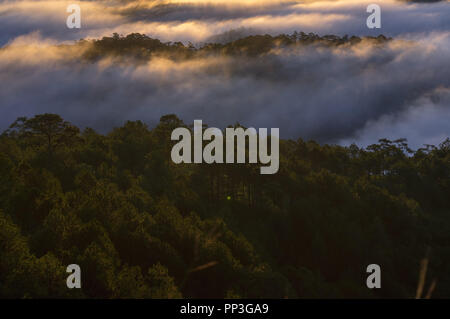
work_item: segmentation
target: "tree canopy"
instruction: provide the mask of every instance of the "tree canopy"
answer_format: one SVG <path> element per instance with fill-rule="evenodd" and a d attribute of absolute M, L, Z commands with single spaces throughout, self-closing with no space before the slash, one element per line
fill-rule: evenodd
<path fill-rule="evenodd" d="M 102 39 L 90 40 L 81 40 L 75 44 L 76 46 L 87 47 L 83 54 L 83 58 L 90 61 L 96 60 L 106 56 L 119 58 L 126 57 L 131 57 L 140 60 L 147 60 L 157 56 L 162 56 L 173 59 L 186 59 L 209 55 L 241 56 L 252 57 L 268 54 L 271 50 L 282 47 L 286 48 L 298 46 L 311 45 L 319 45 L 333 47 L 344 45 L 353 45 L 359 43 L 364 40 L 369 41 L 375 44 L 382 44 L 392 40 L 382 35 L 375 37 L 369 36 L 365 37 L 328 35 L 320 36 L 313 33 L 295 32 L 291 35 L 285 34 L 281 34 L 277 36 L 267 35 L 256 35 L 248 36 L 224 43 L 202 43 L 195 46 L 191 43 L 185 44 L 181 42 L 170 42 L 164 43 L 157 39 L 150 38 L 144 34 L 132 33 L 125 36 L 121 36 L 116 33 L 111 37 L 103 37 Z"/>
<path fill-rule="evenodd" d="M 391 141 L 386 139 L 368 147 L 325 145 L 301 140 L 280 140 L 280 170 L 277 175 L 260 176 L 258 164 L 173 164 L 170 158 L 171 142 L 170 135 L 173 128 L 185 125 L 174 115 L 164 116 L 152 130 L 140 121 L 128 122 L 105 135 L 88 128 L 81 131 L 55 114 L 44 114 L 29 118 L 19 118 L 0 138 L 0 297 L 103 298 L 256 297 L 260 298 L 373 297 L 413 298 L 417 284 L 420 260 L 429 252 L 429 278 L 438 280 L 433 297 L 450 297 L 450 140 L 414 151 L 408 148 L 406 140 Z M 383 289 L 368 290 L 365 284 L 367 264 L 378 263 L 383 271 Z M 67 290 L 65 268 L 74 262 L 82 268 L 82 289 Z"/>

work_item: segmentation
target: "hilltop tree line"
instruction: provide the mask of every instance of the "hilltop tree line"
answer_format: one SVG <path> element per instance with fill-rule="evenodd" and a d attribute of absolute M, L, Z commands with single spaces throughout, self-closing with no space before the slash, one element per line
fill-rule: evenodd
<path fill-rule="evenodd" d="M 157 39 L 151 38 L 143 34 L 135 33 L 124 36 L 114 33 L 112 37 L 103 37 L 102 39 L 90 40 L 81 40 L 74 45 L 88 47 L 83 54 L 83 58 L 91 62 L 106 56 L 119 57 L 132 57 L 138 59 L 147 60 L 155 56 L 162 56 L 174 59 L 185 59 L 208 55 L 244 56 L 253 57 L 260 56 L 268 53 L 275 48 L 286 47 L 291 47 L 303 45 L 322 45 L 330 47 L 344 45 L 353 45 L 359 43 L 364 40 L 369 41 L 375 44 L 382 44 L 392 40 L 382 35 L 375 37 L 369 37 L 346 36 L 341 37 L 334 35 L 328 35 L 320 36 L 313 33 L 295 32 L 291 35 L 281 34 L 277 36 L 265 35 L 256 35 L 248 36 L 232 41 L 225 43 L 206 43 L 195 46 L 193 43 L 184 44 L 181 42 L 170 42 L 164 43 Z"/>
<path fill-rule="evenodd" d="M 166 115 L 153 130 L 140 121 L 128 122 L 105 135 L 88 128 L 81 130 L 54 114 L 44 114 L 29 118 L 19 118 L 0 137 L 0 298 L 179 298 L 183 297 L 250 298 L 340 298 L 413 297 L 417 286 L 420 260 L 428 257 L 427 287 L 434 278 L 437 284 L 432 297 L 450 297 L 450 140 L 414 151 L 409 148 L 405 140 L 392 141 L 385 139 L 366 148 L 327 145 L 301 140 L 280 140 L 280 171 L 275 175 L 259 175 L 259 164 L 174 164 L 170 159 L 172 129 L 186 125 L 174 115 Z M 366 267 L 373 263 L 381 265 L 382 289 L 369 290 L 366 286 Z M 69 290 L 66 286 L 66 266 L 75 263 L 81 266 L 82 289 Z"/>

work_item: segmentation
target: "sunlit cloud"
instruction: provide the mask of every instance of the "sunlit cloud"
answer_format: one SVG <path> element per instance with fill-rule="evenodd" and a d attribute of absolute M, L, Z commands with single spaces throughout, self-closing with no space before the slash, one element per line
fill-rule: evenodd
<path fill-rule="evenodd" d="M 450 41 L 450 7 L 446 1 L 431 4 L 407 3 L 403 1 L 385 0 L 377 2 L 382 6 L 382 29 L 370 31 L 366 26 L 368 1 L 345 0 L 297 1 L 78 1 L 82 9 L 82 28 L 71 30 L 66 27 L 66 6 L 73 1 L 16 1 L 0 2 L 0 82 L 0 129 L 4 129 L 19 116 L 29 116 L 45 112 L 57 113 L 80 126 L 90 126 L 105 132 L 127 120 L 143 120 L 152 125 L 164 114 L 175 113 L 188 122 L 199 117 L 212 126 L 222 127 L 237 122 L 258 127 L 283 127 L 283 137 L 303 137 L 329 143 L 372 143 L 383 137 L 393 138 L 409 137 L 414 147 L 424 143 L 435 144 L 441 137 L 449 135 Z M 77 40 L 137 32 L 166 41 L 191 41 L 198 45 L 234 28 L 247 31 L 241 33 L 277 34 L 298 31 L 343 35 L 377 35 L 381 33 L 396 38 L 383 46 L 368 41 L 331 48 L 318 46 L 280 47 L 262 57 L 251 59 L 222 56 L 205 56 L 177 62 L 162 56 L 140 64 L 106 57 L 92 63 L 80 61 L 80 57 L 90 44 L 71 45 Z"/>
<path fill-rule="evenodd" d="M 199 42 L 204 41 L 214 35 L 238 28 L 250 28 L 262 33 L 276 34 L 300 31 L 342 35 L 346 34 L 371 35 L 382 33 L 389 36 L 395 36 L 421 32 L 446 31 L 450 30 L 450 7 L 446 1 L 430 4 L 408 4 L 404 1 L 390 0 L 381 0 L 377 2 L 382 8 L 382 30 L 370 30 L 366 27 L 367 5 L 372 2 L 368 0 L 278 1 L 240 1 L 236 0 L 230 1 L 183 0 L 171 1 L 78 1 L 82 9 L 82 28 L 78 30 L 69 30 L 64 23 L 67 17 L 66 8 L 73 1 L 47 1 L 16 0 L 0 2 L 0 27 L 3 31 L 0 37 L 0 44 L 4 44 L 18 36 L 38 31 L 45 37 L 56 39 L 62 42 L 88 38 L 108 36 L 115 32 L 122 34 L 139 32 L 168 41 Z"/>
<path fill-rule="evenodd" d="M 49 112 L 57 113 L 80 126 L 90 126 L 105 132 L 127 120 L 142 120 L 153 126 L 163 114 L 175 113 L 187 122 L 200 118 L 210 125 L 224 127 L 237 121 L 247 126 L 264 127 L 283 127 L 282 137 L 302 137 L 329 143 L 373 142 L 382 137 L 394 138 L 411 137 L 412 146 L 434 142 L 441 136 L 450 135 L 448 121 L 450 74 L 447 58 L 450 54 L 450 33 L 436 33 L 426 40 L 394 40 L 382 46 L 366 40 L 356 45 L 345 45 L 333 49 L 320 46 L 280 47 L 261 57 L 252 59 L 217 55 L 201 57 L 176 62 L 161 56 L 142 64 L 106 58 L 94 63 L 80 62 L 78 58 L 85 48 L 77 46 L 53 46 L 50 42 L 44 45 L 37 34 L 26 46 L 27 39 L 18 40 L 0 51 L 0 80 L 3 84 L 0 89 L 1 113 L 0 127 L 5 128 L 18 116 Z"/>

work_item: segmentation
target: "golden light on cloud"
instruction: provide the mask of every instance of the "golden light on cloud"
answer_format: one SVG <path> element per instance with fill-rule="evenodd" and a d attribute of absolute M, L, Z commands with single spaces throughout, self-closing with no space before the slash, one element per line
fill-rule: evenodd
<path fill-rule="evenodd" d="M 197 20 L 181 22 L 143 22 L 127 23 L 111 28 L 94 30 L 90 32 L 88 37 L 95 38 L 112 34 L 114 32 L 121 34 L 128 34 L 134 32 L 146 34 L 153 37 L 157 37 L 165 41 L 176 39 L 190 39 L 193 41 L 203 41 L 212 36 L 237 28 L 250 28 L 269 31 L 281 29 L 311 30 L 313 29 L 317 32 L 326 27 L 330 27 L 333 23 L 342 22 L 351 18 L 344 14 L 305 13 L 307 14 L 293 14 L 285 16 L 262 16 L 240 19 L 232 19 L 220 21 L 213 23 Z"/>
<path fill-rule="evenodd" d="M 250 29 L 254 32 L 276 34 L 298 31 L 313 32 L 323 34 L 364 34 L 368 32 L 365 24 L 366 6 L 372 0 L 306 0 L 302 1 L 266 0 L 147 0 L 125 1 L 115 0 L 77 1 L 82 11 L 82 27 L 78 30 L 67 30 L 66 25 L 67 14 L 66 7 L 74 1 L 68 0 L 18 0 L 0 3 L 0 14 L 11 28 L 7 31 L 16 36 L 40 30 L 43 38 L 56 39 L 62 43 L 83 38 L 87 39 L 108 36 L 115 32 L 124 35 L 136 32 L 146 34 L 164 41 L 201 42 L 219 34 L 238 29 Z M 422 12 L 419 20 L 417 11 L 420 5 L 414 4 L 409 5 L 397 0 L 381 0 L 377 2 L 383 7 L 383 14 L 388 10 L 397 14 L 409 12 L 414 20 L 389 21 L 401 30 L 408 22 L 418 25 L 422 23 L 441 20 L 443 13 L 438 7 L 433 11 Z M 378 31 L 388 34 L 392 33 L 392 28 Z M 22 20 L 26 27 L 16 25 Z M 2 46 L 12 39 L 3 40 Z M 22 28 L 27 31 L 16 31 Z"/>
<path fill-rule="evenodd" d="M 0 14 L 13 17 L 27 21 L 35 21 L 36 23 L 53 21 L 58 22 L 64 22 L 67 18 L 66 8 L 74 2 L 65 0 L 59 1 L 49 1 L 45 0 L 39 1 L 21 1 L 5 2 L 0 4 Z M 121 15 L 117 13 L 117 8 L 107 6 L 103 3 L 99 2 L 80 1 L 78 2 L 82 9 L 83 19 L 89 25 L 94 25 L 116 23 L 120 23 L 124 21 L 124 19 Z"/>
<path fill-rule="evenodd" d="M 310 13 L 306 13 L 304 14 L 292 14 L 284 16 L 261 16 L 253 18 L 245 19 L 242 22 L 242 26 L 245 25 L 252 27 L 259 28 L 267 27 L 265 28 L 289 28 L 296 27 L 300 28 L 309 27 L 318 27 L 318 29 L 325 25 L 339 21 L 343 21 L 349 18 L 349 16 L 342 14 L 332 14 Z"/>

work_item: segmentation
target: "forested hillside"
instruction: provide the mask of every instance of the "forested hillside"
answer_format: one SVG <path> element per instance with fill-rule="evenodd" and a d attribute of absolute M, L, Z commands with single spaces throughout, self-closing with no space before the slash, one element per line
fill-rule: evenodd
<path fill-rule="evenodd" d="M 438 283 L 432 297 L 450 297 L 450 139 L 436 147 L 430 146 L 414 151 L 409 149 L 405 140 L 383 140 L 366 148 L 323 145 L 301 139 L 280 141 L 280 169 L 277 175 L 259 175 L 259 164 L 228 164 L 224 165 L 188 164 L 174 165 L 169 154 L 173 144 L 169 137 L 173 129 L 185 125 L 174 115 L 165 115 L 153 130 L 141 122 L 127 122 L 104 136 L 88 128 L 81 131 L 56 115 L 44 114 L 31 118 L 19 118 L 0 138 L 0 297 L 174 298 L 185 297 L 265 297 L 276 298 L 357 297 L 413 297 L 417 286 L 420 259 L 428 257 L 427 287 L 433 278 Z M 382 289 L 370 290 L 366 287 L 366 266 L 373 263 L 380 264 L 382 271 Z M 67 290 L 65 268 L 74 262 L 82 268 L 82 289 Z"/>
<path fill-rule="evenodd" d="M 98 40 L 81 40 L 74 45 L 87 49 L 83 55 L 84 59 L 91 61 L 109 56 L 114 57 L 121 57 L 126 56 L 146 60 L 155 56 L 161 56 L 168 57 L 172 59 L 183 59 L 199 57 L 207 55 L 215 55 L 238 56 L 255 57 L 267 54 L 272 50 L 278 48 L 286 48 L 304 45 L 318 45 L 330 47 L 334 47 L 342 45 L 353 45 L 365 41 L 369 41 L 374 44 L 382 44 L 392 39 L 381 35 L 374 37 L 369 37 L 345 36 L 341 37 L 334 35 L 328 35 L 320 36 L 313 33 L 295 32 L 291 35 L 281 34 L 277 36 L 265 35 L 260 35 L 248 36 L 224 43 L 205 43 L 195 46 L 191 43 L 186 45 L 181 42 L 170 42 L 164 43 L 157 39 L 151 38 L 143 34 L 133 33 L 126 36 L 121 36 L 116 33 L 111 37 L 104 37 Z"/>

